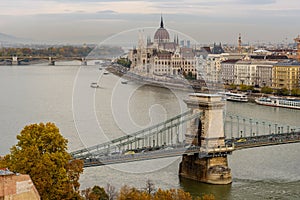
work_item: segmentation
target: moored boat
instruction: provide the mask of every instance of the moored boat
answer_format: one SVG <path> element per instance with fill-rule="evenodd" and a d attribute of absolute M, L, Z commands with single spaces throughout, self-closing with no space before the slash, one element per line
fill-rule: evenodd
<path fill-rule="evenodd" d="M 258 104 L 263 105 L 276 107 L 280 107 L 296 109 L 300 109 L 300 99 L 290 98 L 285 98 L 273 96 L 271 97 L 262 97 L 255 99 L 255 102 Z"/>
<path fill-rule="evenodd" d="M 90 86 L 90 87 L 95 88 L 99 88 L 100 87 L 96 82 L 92 82 Z"/>
<path fill-rule="evenodd" d="M 128 82 L 128 80 L 122 79 L 121 80 L 122 85 L 123 84 L 127 84 Z"/>
<path fill-rule="evenodd" d="M 222 92 L 217 93 L 221 95 L 222 95 L 225 100 L 231 101 L 244 102 L 248 102 L 248 98 L 246 94 L 240 93 L 223 92 Z"/>

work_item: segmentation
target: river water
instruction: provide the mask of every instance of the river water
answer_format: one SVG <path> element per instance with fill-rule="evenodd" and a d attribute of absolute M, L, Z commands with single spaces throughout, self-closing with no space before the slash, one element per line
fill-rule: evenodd
<path fill-rule="evenodd" d="M 176 115 L 186 110 L 186 106 L 181 100 L 187 96 L 186 92 L 140 85 L 132 82 L 122 85 L 122 79 L 111 74 L 106 74 L 104 69 L 99 70 L 99 66 L 93 65 L 82 67 L 77 62 L 71 63 L 58 63 L 58 66 L 37 65 L 23 66 L 0 66 L 0 87 L 1 91 L 0 106 L 0 124 L 1 130 L 0 155 L 4 155 L 9 152 L 9 148 L 17 142 L 16 137 L 25 125 L 32 123 L 47 122 L 55 122 L 61 132 L 69 141 L 69 151 L 100 143 L 141 129 Z M 232 185 L 219 186 L 204 184 L 188 180 L 179 180 L 178 173 L 178 166 L 180 162 L 180 157 L 145 161 L 90 168 L 85 169 L 80 181 L 82 189 L 96 185 L 105 186 L 108 182 L 118 188 L 125 184 L 139 188 L 143 188 L 147 179 L 152 180 L 157 187 L 166 188 L 181 188 L 195 195 L 210 193 L 214 194 L 217 199 L 300 199 L 300 155 L 300 144 L 289 144 L 270 147 L 264 147 L 233 152 L 228 158 L 233 177 Z M 300 124 L 300 111 L 281 108 L 264 107 L 251 103 L 237 103 L 227 102 L 226 111 L 240 115 L 263 120 L 280 122 L 296 126 Z M 96 89 L 90 87 L 90 82 L 97 82 L 100 87 Z"/>

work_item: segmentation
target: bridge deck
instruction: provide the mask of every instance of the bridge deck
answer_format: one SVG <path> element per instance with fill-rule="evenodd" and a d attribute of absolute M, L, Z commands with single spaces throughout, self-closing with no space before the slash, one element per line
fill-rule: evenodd
<path fill-rule="evenodd" d="M 300 142 L 300 130 L 291 127 L 287 125 L 281 125 L 276 123 L 266 122 L 262 122 L 251 119 L 241 118 L 238 116 L 229 115 L 230 123 L 231 137 L 225 140 L 225 146 L 203 147 L 190 145 L 185 143 L 184 136 L 186 130 L 182 127 L 184 123 L 200 117 L 202 113 L 198 113 L 192 114 L 190 110 L 165 121 L 134 133 L 130 135 L 126 135 L 108 142 L 71 152 L 73 159 L 83 159 L 85 167 L 105 165 L 128 162 L 178 156 L 186 154 L 191 155 L 196 154 L 200 157 L 208 157 L 225 156 L 236 150 L 251 148 Z M 234 124 L 236 126 L 236 135 L 241 137 L 233 137 Z M 244 126 L 241 129 L 239 122 Z M 239 135 L 240 132 L 244 134 Z M 269 134 L 262 134 L 267 132 Z"/>
<path fill-rule="evenodd" d="M 230 146 L 212 148 L 207 151 L 203 151 L 200 146 L 189 146 L 185 147 L 184 144 L 176 146 L 171 147 L 157 147 L 157 150 L 147 151 L 139 151 L 134 149 L 130 150 L 138 153 L 127 154 L 125 153 L 114 155 L 111 154 L 103 155 L 97 158 L 88 158 L 88 157 L 84 159 L 84 167 L 100 166 L 121 163 L 137 161 L 156 159 L 162 158 L 171 157 L 181 156 L 185 154 L 187 155 L 198 154 L 199 157 L 208 157 L 225 156 L 229 154 L 235 150 L 240 150 L 250 148 L 269 146 L 276 145 L 295 143 L 300 142 L 300 132 L 293 132 L 295 133 L 283 134 L 276 134 L 259 136 L 243 138 L 229 139 L 225 140 Z M 245 139 L 247 141 L 240 142 L 241 139 Z"/>

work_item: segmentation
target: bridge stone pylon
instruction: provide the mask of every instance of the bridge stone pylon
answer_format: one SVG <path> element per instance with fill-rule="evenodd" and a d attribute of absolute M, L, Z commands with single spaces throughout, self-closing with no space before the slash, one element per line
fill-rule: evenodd
<path fill-rule="evenodd" d="M 182 158 L 182 162 L 180 164 L 179 175 L 182 177 L 212 184 L 228 184 L 232 182 L 231 171 L 228 167 L 227 154 L 233 152 L 233 147 L 229 147 L 225 146 L 225 141 L 223 116 L 223 112 L 225 103 L 219 95 L 213 94 L 194 93 L 189 95 L 189 98 L 185 100 L 187 107 L 191 109 L 193 114 L 201 112 L 204 113 L 200 117 L 190 121 L 187 125 L 186 140 L 187 145 L 193 145 L 201 147 L 199 153 L 190 155 L 184 154 Z"/>
<path fill-rule="evenodd" d="M 81 59 L 81 65 L 86 66 L 87 65 L 87 61 L 85 57 L 84 57 L 82 58 Z"/>
<path fill-rule="evenodd" d="M 19 64 L 18 59 L 18 57 L 16 56 L 12 56 L 12 65 L 18 65 Z"/>
<path fill-rule="evenodd" d="M 49 57 L 48 61 L 48 65 L 55 65 L 55 60 L 51 57 Z"/>

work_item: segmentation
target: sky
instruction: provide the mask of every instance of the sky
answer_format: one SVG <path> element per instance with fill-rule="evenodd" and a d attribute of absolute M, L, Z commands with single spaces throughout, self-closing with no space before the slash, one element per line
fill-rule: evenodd
<path fill-rule="evenodd" d="M 300 18 L 300 0 L 143 0 L 139 1 L 133 0 L 33 0 L 0 0 L 0 33 L 2 33 L 49 43 L 74 43 L 78 44 L 89 43 L 99 43 L 109 37 L 116 34 L 133 29 L 138 29 L 144 27 L 159 27 L 161 13 L 163 15 L 165 28 L 179 31 L 190 36 L 200 43 L 205 44 L 217 42 L 237 44 L 238 34 L 241 32 L 243 43 L 291 43 L 295 37 L 300 34 L 300 26 L 298 22 Z"/>

